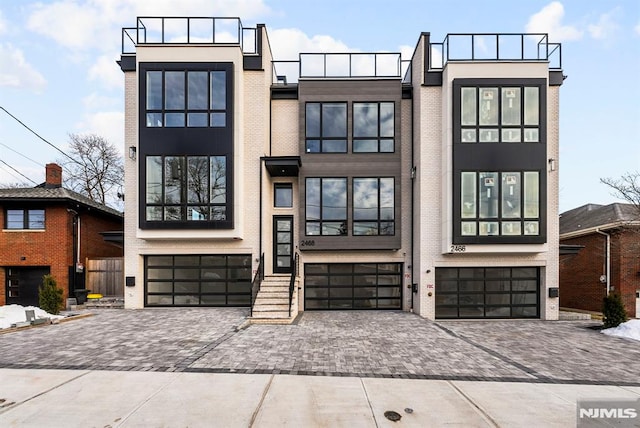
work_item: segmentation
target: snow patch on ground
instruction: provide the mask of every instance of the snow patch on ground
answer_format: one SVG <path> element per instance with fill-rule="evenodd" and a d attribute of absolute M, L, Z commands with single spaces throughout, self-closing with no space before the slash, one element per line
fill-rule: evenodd
<path fill-rule="evenodd" d="M 37 307 L 31 306 L 24 307 L 20 305 L 12 304 L 13 305 L 0 306 L 0 329 L 9 328 L 13 324 L 26 321 L 26 315 L 25 310 L 34 310 L 36 318 L 41 318 L 60 319 L 64 318 L 63 316 L 50 314 L 43 310 Z"/>
<path fill-rule="evenodd" d="M 628 338 L 640 341 L 640 319 L 633 319 L 621 324 L 617 327 L 602 330 L 601 332 L 607 335 L 619 337 Z"/>

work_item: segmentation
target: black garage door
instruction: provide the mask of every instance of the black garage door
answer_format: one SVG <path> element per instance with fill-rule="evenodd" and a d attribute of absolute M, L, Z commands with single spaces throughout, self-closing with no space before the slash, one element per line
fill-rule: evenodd
<path fill-rule="evenodd" d="M 145 256 L 145 306 L 239 306 L 248 307 L 251 303 L 251 278 L 252 268 L 250 255 L 191 255 L 169 256 Z"/>
<path fill-rule="evenodd" d="M 50 267 L 8 267 L 6 270 L 6 305 L 17 304 L 24 306 L 39 306 L 39 288 L 43 283 L 43 276 L 50 273 Z"/>
<path fill-rule="evenodd" d="M 343 263 L 339 264 L 305 264 L 305 310 L 348 309 L 401 309 L 401 293 L 402 265 L 398 263 L 362 263 L 350 264 Z"/>
<path fill-rule="evenodd" d="M 500 267 L 498 268 L 436 268 L 436 283 L 435 287 L 436 295 L 436 318 L 539 318 L 539 290 L 540 278 L 539 267 Z"/>

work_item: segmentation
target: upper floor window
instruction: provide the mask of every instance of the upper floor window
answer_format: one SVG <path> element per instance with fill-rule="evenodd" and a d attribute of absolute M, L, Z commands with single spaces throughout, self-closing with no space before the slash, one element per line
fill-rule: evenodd
<path fill-rule="evenodd" d="M 460 115 L 461 121 L 461 143 L 499 143 L 540 142 L 540 90 L 538 86 L 515 85 L 508 84 L 503 86 L 479 86 L 470 87 L 462 86 L 461 91 Z"/>
<path fill-rule="evenodd" d="M 145 215 L 146 221 L 227 221 L 227 168 L 225 156 L 146 156 L 146 188 Z"/>
<path fill-rule="evenodd" d="M 509 172 L 461 172 L 461 236 L 538 236 L 540 232 L 540 180 L 538 171 L 513 171 Z"/>
<path fill-rule="evenodd" d="M 31 209 L 27 210 L 23 209 L 7 209 L 5 213 L 6 223 L 6 229 L 18 230 L 27 229 L 41 230 L 45 229 L 45 209 Z"/>
<path fill-rule="evenodd" d="M 344 236 L 348 235 L 348 222 L 352 221 L 352 236 L 395 236 L 395 179 L 391 177 L 373 177 L 369 178 L 306 178 L 306 204 L 305 208 L 306 224 L 306 235 L 333 235 Z M 352 186 L 352 205 L 348 207 L 348 191 L 350 181 Z M 350 221 L 347 215 L 348 211 L 353 213 Z"/>
<path fill-rule="evenodd" d="M 363 103 L 357 102 L 353 104 L 353 153 L 364 153 L 379 152 L 390 153 L 394 152 L 394 131 L 395 125 L 394 102 L 369 102 Z"/>
<path fill-rule="evenodd" d="M 394 208 L 395 204 L 394 199 L 394 178 L 353 178 L 353 235 L 395 235 Z"/>
<path fill-rule="evenodd" d="M 173 70 L 160 70 L 156 71 L 146 71 L 146 127 L 225 127 L 227 119 L 226 71 L 195 71 Z"/>
<path fill-rule="evenodd" d="M 341 103 L 306 103 L 305 129 L 306 139 L 305 145 L 307 153 L 347 153 L 347 104 L 343 102 Z"/>

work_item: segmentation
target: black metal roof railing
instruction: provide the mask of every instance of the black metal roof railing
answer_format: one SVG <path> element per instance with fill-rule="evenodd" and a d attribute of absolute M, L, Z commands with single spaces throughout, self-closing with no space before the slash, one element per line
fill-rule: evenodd
<path fill-rule="evenodd" d="M 257 54 L 257 29 L 244 27 L 238 17 L 138 17 L 136 27 L 128 27 L 122 28 L 121 47 L 121 54 L 135 54 L 137 45 L 152 44 L 199 44 L 204 45 L 211 44 L 240 45 L 244 54 Z"/>
<path fill-rule="evenodd" d="M 550 43 L 548 34 L 543 33 L 449 33 L 441 43 L 430 43 L 430 56 L 429 70 L 441 70 L 448 62 L 459 61 L 540 61 L 549 62 L 549 68 L 556 70 L 562 69 L 561 43 Z"/>
<path fill-rule="evenodd" d="M 359 79 L 376 78 L 383 79 L 387 78 L 392 79 L 403 78 L 410 70 L 410 61 L 401 59 L 401 53 L 373 53 L 347 52 L 345 53 L 300 53 L 298 60 L 273 61 L 273 84 L 279 84 L 294 83 L 301 79 Z"/>

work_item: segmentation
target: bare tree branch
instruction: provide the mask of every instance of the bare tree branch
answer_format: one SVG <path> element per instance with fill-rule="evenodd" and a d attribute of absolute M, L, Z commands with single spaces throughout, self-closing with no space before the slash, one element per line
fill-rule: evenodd
<path fill-rule="evenodd" d="M 601 178 L 600 181 L 612 189 L 612 196 L 625 200 L 636 208 L 638 219 L 640 219 L 640 172 L 636 171 L 631 172 L 627 172 L 617 179 L 609 178 Z"/>
<path fill-rule="evenodd" d="M 65 169 L 65 184 L 73 190 L 84 195 L 97 202 L 107 205 L 119 205 L 117 194 L 118 190 L 122 188 L 124 175 L 123 159 L 117 149 L 105 139 L 95 134 L 70 134 L 69 152 L 74 160 L 58 160 Z"/>

